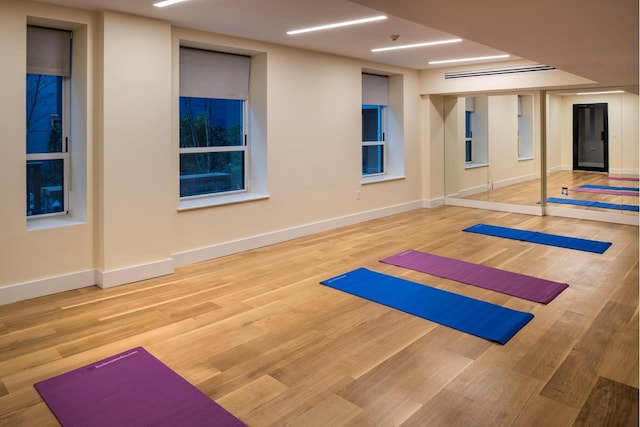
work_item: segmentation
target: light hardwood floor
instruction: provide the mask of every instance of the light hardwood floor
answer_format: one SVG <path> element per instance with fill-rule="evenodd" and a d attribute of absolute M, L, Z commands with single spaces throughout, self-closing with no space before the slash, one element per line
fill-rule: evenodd
<path fill-rule="evenodd" d="M 0 426 L 53 426 L 56 420 L 33 387 L 34 383 L 140 345 L 250 426 L 638 426 L 638 227 L 555 217 L 541 217 L 449 206 L 408 212 L 178 269 L 173 275 L 110 289 L 87 288 L 0 307 Z M 535 318 L 503 346 L 319 285 L 319 281 L 361 266 L 533 314 Z M 571 286 L 546 306 L 382 263 L 380 259 L 411 248 L 566 283 Z M 614 242 L 603 255 L 466 233 L 461 229 L 480 222 Z"/>

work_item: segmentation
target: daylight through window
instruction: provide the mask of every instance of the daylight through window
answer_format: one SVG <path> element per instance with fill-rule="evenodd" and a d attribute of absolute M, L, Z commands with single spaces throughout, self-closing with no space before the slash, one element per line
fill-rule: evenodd
<path fill-rule="evenodd" d="M 247 106 L 249 87 L 250 57 L 182 47 L 180 51 L 180 101 L 179 105 L 180 121 L 180 197 L 184 198 L 242 191 L 247 191 L 248 152 L 247 137 Z"/>

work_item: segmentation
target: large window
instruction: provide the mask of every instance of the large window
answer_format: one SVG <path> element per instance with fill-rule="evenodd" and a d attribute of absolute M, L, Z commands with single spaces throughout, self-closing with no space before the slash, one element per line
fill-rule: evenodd
<path fill-rule="evenodd" d="M 247 106 L 249 86 L 250 57 L 228 54 L 182 47 L 180 53 L 180 198 L 224 194 L 247 190 L 248 154 L 247 135 Z"/>
<path fill-rule="evenodd" d="M 27 31 L 26 121 L 26 216 L 38 216 L 64 213 L 68 212 L 69 174 L 69 107 L 71 32 L 28 26 Z"/>
<path fill-rule="evenodd" d="M 386 139 L 387 110 L 388 102 L 388 77 L 384 76 L 369 74 L 362 74 L 362 176 L 380 175 L 386 173 L 386 154 L 387 150 Z"/>

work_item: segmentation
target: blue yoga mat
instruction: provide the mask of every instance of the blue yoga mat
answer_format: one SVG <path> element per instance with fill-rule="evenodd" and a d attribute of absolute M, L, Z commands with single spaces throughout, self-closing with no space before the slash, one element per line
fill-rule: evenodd
<path fill-rule="evenodd" d="M 631 187 L 613 186 L 599 185 L 589 184 L 585 184 L 580 186 L 583 188 L 588 188 L 603 189 L 614 190 L 633 191 L 639 191 L 639 187 Z"/>
<path fill-rule="evenodd" d="M 533 318 L 533 314 L 514 310 L 490 303 L 376 272 L 363 268 L 358 269 L 320 282 L 325 285 L 405 312 L 489 340 L 504 344 Z"/>
<path fill-rule="evenodd" d="M 618 204 L 602 202 L 580 199 L 556 198 L 547 198 L 547 201 L 553 203 L 586 206 L 600 208 L 620 210 L 632 211 L 639 212 L 639 206 L 635 205 Z"/>
<path fill-rule="evenodd" d="M 505 238 L 522 241 L 578 250 L 596 253 L 604 253 L 613 243 L 607 242 L 556 235 L 526 230 L 483 224 L 478 224 L 462 230 L 469 232 Z"/>

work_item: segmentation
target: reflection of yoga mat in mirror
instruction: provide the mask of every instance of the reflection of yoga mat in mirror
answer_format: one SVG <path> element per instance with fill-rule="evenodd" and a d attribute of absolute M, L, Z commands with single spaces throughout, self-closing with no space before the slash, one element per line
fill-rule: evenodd
<path fill-rule="evenodd" d="M 634 191 L 637 193 L 640 189 L 636 187 L 612 186 L 604 185 L 584 184 L 584 185 L 579 186 L 583 188 L 600 189 L 612 190 L 623 191 Z"/>
<path fill-rule="evenodd" d="M 381 260 L 381 262 L 398 266 L 449 279 L 536 302 L 547 304 L 568 287 L 568 284 L 551 281 L 482 265 L 413 250 L 409 250 Z"/>
<path fill-rule="evenodd" d="M 579 192 L 599 194 L 604 194 L 621 196 L 625 196 L 638 197 L 640 193 L 638 191 L 618 190 L 605 189 L 601 188 L 579 187 L 575 187 L 577 188 L 572 188 L 572 191 Z"/>
<path fill-rule="evenodd" d="M 574 205 L 607 209 L 619 210 L 632 211 L 638 212 L 639 210 L 638 205 L 634 205 L 618 204 L 603 202 L 593 201 L 589 200 L 577 199 L 555 198 L 551 197 L 546 200 L 551 203 L 566 204 Z"/>
<path fill-rule="evenodd" d="M 244 424 L 198 389 L 165 365 L 141 347 L 138 347 L 97 362 L 35 384 L 34 386 L 63 427 L 84 426 L 98 427 L 103 426 L 223 426 L 227 427 L 244 426 Z"/>
<path fill-rule="evenodd" d="M 636 177 L 621 177 L 609 176 L 605 178 L 611 180 L 635 181 L 637 182 L 640 181 L 640 179 Z"/>
<path fill-rule="evenodd" d="M 484 224 L 477 224 L 463 230 L 463 231 L 491 236 L 552 246 L 578 250 L 597 253 L 604 253 L 613 243 L 586 239 L 557 235 L 539 232 L 499 226 Z M 571 199 L 557 199 L 559 204 Z"/>
<path fill-rule="evenodd" d="M 531 313 L 522 312 L 450 292 L 362 268 L 349 272 L 320 282 L 332 288 L 444 325 L 482 338 L 504 344 L 509 340 L 534 317 Z"/>

